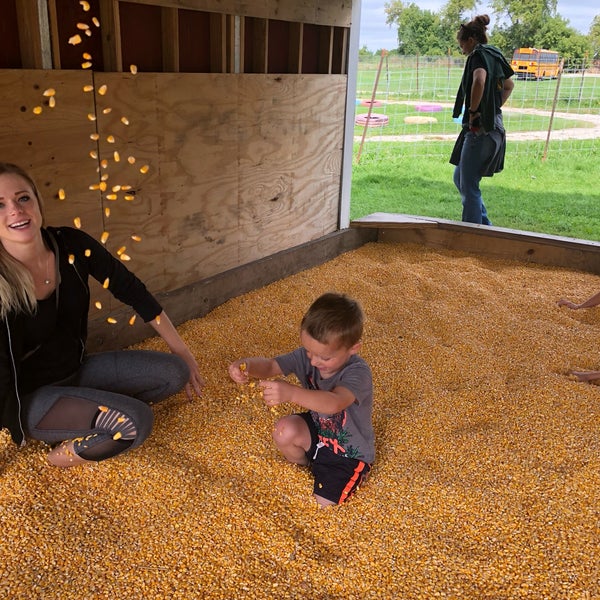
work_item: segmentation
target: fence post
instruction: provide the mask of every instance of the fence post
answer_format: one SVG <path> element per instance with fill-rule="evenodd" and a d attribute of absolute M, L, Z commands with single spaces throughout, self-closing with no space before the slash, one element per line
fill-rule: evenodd
<path fill-rule="evenodd" d="M 368 112 L 366 121 L 364 125 L 363 132 L 359 149 L 357 156 L 356 163 L 359 163 L 366 134 L 366 132 L 370 122 L 373 105 L 375 101 L 376 93 L 377 88 L 384 58 L 387 54 L 387 50 L 381 50 L 381 56 L 375 80 Z"/>
<path fill-rule="evenodd" d="M 549 123 L 548 130 L 543 154 L 542 158 L 542 162 L 546 161 L 548 149 L 550 136 L 553 122 L 554 114 L 555 114 L 558 96 L 561 80 L 564 62 L 564 59 L 561 59 L 557 78 L 557 82 L 552 107 Z"/>

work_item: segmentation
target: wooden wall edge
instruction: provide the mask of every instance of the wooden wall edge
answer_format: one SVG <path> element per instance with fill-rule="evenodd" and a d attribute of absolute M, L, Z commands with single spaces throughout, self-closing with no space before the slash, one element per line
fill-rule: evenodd
<path fill-rule="evenodd" d="M 272 255 L 234 268 L 176 290 L 155 295 L 173 322 L 178 325 L 186 321 L 206 315 L 213 309 L 230 299 L 259 288 L 298 272 L 314 267 L 367 243 L 377 241 L 377 228 L 360 228 L 339 230 L 309 242 L 276 253 Z M 142 323 L 138 320 L 134 326 L 126 325 L 132 313 L 130 307 L 122 306 L 111 313 L 117 320 L 117 325 L 109 325 L 106 320 L 90 317 L 87 350 L 93 352 L 123 348 L 142 341 L 155 335 L 150 326 Z"/>
<path fill-rule="evenodd" d="M 511 260 L 600 274 L 600 242 L 591 241 L 495 227 L 489 227 L 445 220 L 423 219 L 422 223 L 407 220 L 398 223 L 388 220 L 378 226 L 375 220 L 368 220 L 358 224 L 353 222 L 352 227 L 378 227 L 378 241 L 393 243 L 413 243 L 441 249 L 462 251 L 479 255 L 507 260 Z"/>

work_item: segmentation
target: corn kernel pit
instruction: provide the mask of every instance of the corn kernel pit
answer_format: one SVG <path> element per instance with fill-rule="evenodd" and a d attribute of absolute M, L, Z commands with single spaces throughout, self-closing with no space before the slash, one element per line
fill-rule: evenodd
<path fill-rule="evenodd" d="M 46 465 L 47 446 L 34 441 L 18 451 L 3 430 L 0 434 L 0 588 L 3 598 L 106 598 L 113 597 L 189 599 L 318 599 L 545 598 L 600 599 L 600 387 L 569 379 L 568 369 L 599 369 L 600 308 L 576 311 L 555 306 L 559 297 L 586 299 L 600 287 L 597 275 L 410 245 L 368 244 L 325 263 L 229 301 L 202 318 L 182 324 L 178 330 L 197 357 L 207 382 L 202 398 L 189 402 L 183 392 L 154 407 L 156 427 L 142 447 L 109 461 L 63 470 Z M 271 356 L 298 346 L 300 317 L 317 295 L 330 290 L 344 291 L 361 301 L 367 318 L 361 354 L 372 366 L 375 389 L 374 419 L 377 456 L 370 479 L 345 506 L 319 510 L 311 497 L 312 478 L 306 470 L 284 462 L 270 439 L 274 420 L 296 408 L 280 405 L 271 413 L 256 395 L 230 380 L 226 368 L 233 359 L 255 355 Z M 160 338 L 151 338 L 135 347 L 167 350 Z"/>

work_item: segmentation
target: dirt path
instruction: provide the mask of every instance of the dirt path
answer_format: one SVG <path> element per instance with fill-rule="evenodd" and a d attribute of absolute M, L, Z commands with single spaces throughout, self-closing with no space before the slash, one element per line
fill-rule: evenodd
<path fill-rule="evenodd" d="M 565 129 L 553 129 L 550 134 L 550 138 L 556 140 L 578 139 L 579 140 L 600 138 L 600 114 L 555 112 L 553 117 L 589 123 L 589 127 L 577 127 Z M 429 141 L 451 141 L 455 139 L 457 134 L 420 134 L 367 136 L 365 141 L 373 142 L 377 141 L 384 142 L 401 141 L 406 142 Z M 530 141 L 545 140 L 549 134 L 547 130 L 533 131 L 507 132 L 507 139 L 515 141 Z M 502 111 L 523 114 L 532 114 L 549 117 L 552 115 L 551 111 L 533 109 L 505 107 Z M 445 107 L 453 107 L 450 103 L 435 103 Z M 414 104 L 414 101 L 400 101 L 397 103 L 408 104 Z M 356 141 L 361 141 L 361 136 L 355 136 Z"/>

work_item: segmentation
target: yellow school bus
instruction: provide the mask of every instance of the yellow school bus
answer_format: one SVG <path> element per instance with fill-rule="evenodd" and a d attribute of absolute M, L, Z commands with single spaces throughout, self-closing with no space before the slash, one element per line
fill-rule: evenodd
<path fill-rule="evenodd" d="M 557 78 L 560 68 L 560 58 L 558 52 L 544 49 L 529 48 L 518 48 L 514 52 L 511 64 L 517 78 L 524 79 L 534 79 Z"/>

